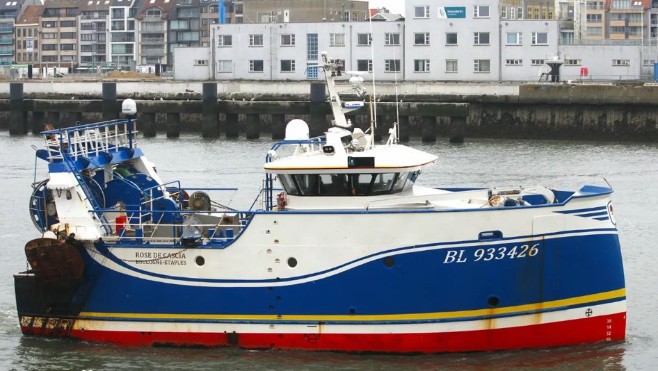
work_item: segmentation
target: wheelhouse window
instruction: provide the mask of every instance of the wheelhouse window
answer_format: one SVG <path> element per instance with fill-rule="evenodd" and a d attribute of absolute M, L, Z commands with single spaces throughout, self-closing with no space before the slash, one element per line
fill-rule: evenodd
<path fill-rule="evenodd" d="M 398 193 L 413 186 L 413 185 L 420 171 L 415 172 L 395 173 L 372 173 L 350 174 L 282 174 L 278 177 L 285 191 L 290 195 L 305 196 L 372 196 Z"/>

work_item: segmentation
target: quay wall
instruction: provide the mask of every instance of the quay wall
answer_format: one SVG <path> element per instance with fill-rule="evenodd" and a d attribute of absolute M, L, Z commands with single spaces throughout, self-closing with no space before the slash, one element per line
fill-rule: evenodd
<path fill-rule="evenodd" d="M 658 142 L 658 86 L 653 84 L 613 83 L 557 83 L 514 84 L 479 83 L 405 82 L 397 85 L 384 83 L 376 85 L 378 137 L 385 136 L 390 123 L 399 117 L 403 140 L 416 137 L 426 141 L 434 141 L 438 137 L 460 138 L 469 137 L 636 141 Z M 118 117 L 122 99 L 131 98 L 137 101 L 139 128 L 146 135 L 151 136 L 163 133 L 174 138 L 182 132 L 200 132 L 205 138 L 218 136 L 255 138 L 262 135 L 280 139 L 283 135 L 286 121 L 299 117 L 310 123 L 313 134 L 319 134 L 330 120 L 328 104 L 321 102 L 324 89 L 319 82 L 258 82 L 248 81 L 214 82 L 126 81 L 102 82 L 94 81 L 62 82 L 53 80 L 39 82 L 0 84 L 0 128 L 16 135 L 39 131 L 45 122 L 60 126 L 78 122 L 89 122 Z M 361 128 L 369 125 L 368 108 L 363 108 L 349 117 Z M 311 97 L 315 90 L 316 100 Z"/>

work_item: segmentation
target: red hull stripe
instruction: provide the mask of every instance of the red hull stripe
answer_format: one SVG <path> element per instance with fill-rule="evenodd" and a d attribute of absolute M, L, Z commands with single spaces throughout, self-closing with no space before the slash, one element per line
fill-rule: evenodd
<path fill-rule="evenodd" d="M 487 330 L 435 333 L 377 334 L 332 334 L 312 333 L 308 334 L 286 333 L 240 333 L 139 332 L 82 330 L 72 329 L 64 334 L 56 332 L 45 333 L 42 328 L 21 327 L 24 334 L 32 334 L 68 337 L 94 342 L 111 343 L 124 346 L 146 346 L 159 345 L 182 346 L 232 346 L 250 349 L 291 349 L 359 352 L 414 353 L 459 352 L 551 347 L 608 341 L 621 341 L 625 339 L 626 312 L 588 318 L 536 325 Z"/>

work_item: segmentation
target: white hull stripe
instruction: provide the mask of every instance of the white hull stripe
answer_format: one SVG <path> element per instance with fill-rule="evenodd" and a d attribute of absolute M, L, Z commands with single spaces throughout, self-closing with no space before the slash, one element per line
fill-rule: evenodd
<path fill-rule="evenodd" d="M 567 310 L 483 320 L 405 324 L 293 324 L 247 323 L 182 322 L 126 321 L 91 320 L 85 319 L 76 320 L 73 329 L 82 331 L 135 332 L 203 333 L 222 333 L 227 332 L 265 334 L 287 333 L 292 334 L 322 333 L 339 334 L 373 334 L 442 333 L 499 329 L 556 323 L 566 321 L 583 319 L 622 313 L 626 313 L 626 300 L 616 302 L 597 305 L 585 308 L 576 308 Z"/>

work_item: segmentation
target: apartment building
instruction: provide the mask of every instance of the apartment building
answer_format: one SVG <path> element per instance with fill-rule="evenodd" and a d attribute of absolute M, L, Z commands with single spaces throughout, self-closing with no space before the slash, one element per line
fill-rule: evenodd
<path fill-rule="evenodd" d="M 180 47 L 200 46 L 201 35 L 200 4 L 200 0 L 178 0 L 173 8 L 169 19 L 168 40 L 168 46 L 167 55 L 169 61 L 173 60 L 173 52 L 175 48 Z"/>
<path fill-rule="evenodd" d="M 110 50 L 110 61 L 114 66 L 121 67 L 129 66 L 134 67 L 137 59 L 136 36 L 136 23 L 135 16 L 143 0 L 109 0 L 109 4 L 110 26 L 109 30 Z"/>
<path fill-rule="evenodd" d="M 651 8 L 652 0 L 608 0 L 606 5 L 610 4 L 607 8 L 609 26 L 607 32 L 606 38 L 613 40 L 639 40 L 644 38 L 644 26 L 649 23 L 645 20 L 646 10 Z"/>
<path fill-rule="evenodd" d="M 40 5 L 28 5 L 16 20 L 15 27 L 15 36 L 16 40 L 15 47 L 15 62 L 19 64 L 31 64 L 36 68 L 40 68 L 40 44 L 38 34 L 41 16 L 44 8 Z"/>
<path fill-rule="evenodd" d="M 78 1 L 70 0 L 45 0 L 39 30 L 40 47 L 41 55 L 41 64 L 48 68 L 52 67 L 72 69 L 78 64 L 78 20 L 79 10 Z"/>
<path fill-rule="evenodd" d="M 78 70 L 85 71 L 98 71 L 107 66 L 110 59 L 109 54 L 110 46 L 108 38 L 108 28 L 110 23 L 109 14 L 109 8 L 104 1 L 95 0 L 80 3 L 79 35 L 78 42 L 79 57 Z"/>
<path fill-rule="evenodd" d="M 236 10 L 235 23 L 284 23 L 315 22 L 339 22 L 362 21 L 366 20 L 369 14 L 369 8 L 368 1 L 348 0 L 244 0 L 234 5 Z M 242 10 L 241 14 L 236 11 Z"/>
<path fill-rule="evenodd" d="M 210 29 L 210 25 L 219 23 L 219 0 L 200 0 L 200 18 L 201 22 L 200 33 L 200 45 L 202 46 L 209 47 L 211 44 Z"/>
<path fill-rule="evenodd" d="M 14 31 L 15 19 L 21 8 L 22 1 L 7 1 L 5 2 L 0 2 L 0 65 L 8 65 L 14 63 Z"/>
<path fill-rule="evenodd" d="M 564 40 L 561 23 L 568 20 L 509 17 L 510 8 L 503 14 L 497 0 L 456 0 L 439 3 L 429 0 L 406 0 L 406 20 L 397 22 L 341 22 L 299 23 L 221 24 L 210 27 L 215 44 L 210 48 L 179 49 L 176 54 L 175 77 L 183 79 L 310 80 L 319 78 L 317 68 L 319 52 L 326 51 L 333 58 L 341 61 L 346 70 L 366 72 L 368 80 L 374 77 L 379 81 L 536 81 L 550 71 L 548 64 L 559 65 L 563 80 L 589 78 L 623 80 L 647 77 L 656 52 L 627 42 L 617 46 L 587 45 L 576 43 L 560 44 Z M 527 5 L 520 2 L 521 11 L 516 10 L 517 16 L 522 14 Z"/>
<path fill-rule="evenodd" d="M 135 15 L 138 23 L 138 41 L 137 45 L 138 49 L 138 64 L 144 65 L 169 64 L 167 51 L 168 39 L 168 20 L 175 6 L 175 2 L 162 0 L 146 1 Z"/>

